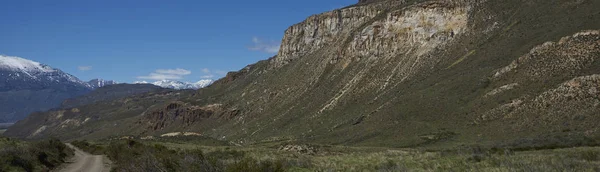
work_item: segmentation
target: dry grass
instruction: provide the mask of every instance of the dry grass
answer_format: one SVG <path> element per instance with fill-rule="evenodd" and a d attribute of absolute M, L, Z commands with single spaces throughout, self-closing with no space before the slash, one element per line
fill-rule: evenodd
<path fill-rule="evenodd" d="M 274 162 L 282 162 L 287 171 L 596 171 L 600 170 L 600 147 L 585 147 L 526 151 L 520 151 L 514 152 L 510 150 L 498 149 L 485 149 L 477 147 L 456 149 L 441 151 L 429 151 L 413 149 L 370 148 L 334 146 L 316 146 L 317 154 L 304 154 L 297 152 L 281 151 L 277 145 L 267 145 L 244 147 L 202 147 L 194 145 L 177 144 L 165 143 L 167 147 L 175 149 L 193 149 L 198 148 L 208 153 L 216 151 L 237 151 L 244 152 L 245 156 L 259 161 Z"/>

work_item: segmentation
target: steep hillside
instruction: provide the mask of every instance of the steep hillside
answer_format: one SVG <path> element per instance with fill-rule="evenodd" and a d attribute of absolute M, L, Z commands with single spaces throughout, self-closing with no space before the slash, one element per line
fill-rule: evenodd
<path fill-rule="evenodd" d="M 187 131 L 242 144 L 271 141 L 301 141 L 317 143 L 403 147 L 412 146 L 449 146 L 477 143 L 484 144 L 565 135 L 596 139 L 600 138 L 599 126 L 592 122 L 600 120 L 600 99 L 597 92 L 600 88 L 600 22 L 600 1 L 588 0 L 567 1 L 527 0 L 490 1 L 482 0 L 439 1 L 423 0 L 389 0 L 368 2 L 312 16 L 286 30 L 278 55 L 229 74 L 208 87 L 194 92 L 176 92 L 164 95 L 157 94 L 100 103 L 71 110 L 53 111 L 35 115 L 9 129 L 5 134 L 13 136 L 36 138 L 51 136 L 66 138 L 96 138 L 127 135 L 140 137 Z M 98 129 L 99 125 L 107 127 L 113 124 L 120 130 Z M 73 125 L 65 125 L 74 120 L 83 121 Z M 39 116 L 61 116 L 43 119 Z"/>

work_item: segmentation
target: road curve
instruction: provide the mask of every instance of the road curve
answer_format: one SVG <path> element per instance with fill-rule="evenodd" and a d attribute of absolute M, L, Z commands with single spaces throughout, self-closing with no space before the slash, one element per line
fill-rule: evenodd
<path fill-rule="evenodd" d="M 105 161 L 105 157 L 101 155 L 92 155 L 83 151 L 72 145 L 68 143 L 65 144 L 74 150 L 75 154 L 72 160 L 62 168 L 60 168 L 59 172 L 110 172 L 110 167 L 109 162 Z"/>

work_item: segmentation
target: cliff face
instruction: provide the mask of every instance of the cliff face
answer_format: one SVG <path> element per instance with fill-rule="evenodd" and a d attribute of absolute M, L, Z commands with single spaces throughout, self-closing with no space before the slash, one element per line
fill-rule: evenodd
<path fill-rule="evenodd" d="M 343 57 L 348 60 L 364 58 L 389 58 L 396 55 L 400 52 L 413 51 L 416 55 L 420 56 L 437 47 L 451 41 L 454 37 L 459 36 L 466 30 L 468 17 L 469 3 L 465 2 L 431 2 L 415 5 L 407 5 L 405 1 L 390 1 L 385 3 L 347 8 L 312 16 L 305 21 L 289 28 L 285 33 L 280 51 L 273 61 L 274 66 L 281 66 L 292 60 L 309 54 L 326 46 L 330 46 L 337 43 L 343 45 L 330 57 L 323 57 L 336 61 Z"/>
<path fill-rule="evenodd" d="M 600 6 L 600 1 L 585 0 L 575 1 L 519 0 L 496 1 L 476 0 L 444 1 L 416 0 L 390 1 L 362 1 L 357 5 L 312 16 L 286 30 L 278 55 L 229 74 L 209 87 L 193 93 L 183 92 L 155 100 L 151 96 L 129 101 L 106 102 L 79 108 L 81 112 L 77 119 L 85 119 L 86 114 L 100 114 L 98 107 L 114 116 L 127 116 L 119 118 L 119 124 L 131 128 L 117 135 L 154 136 L 172 132 L 192 132 L 240 144 L 273 141 L 297 140 L 321 143 L 385 146 L 421 146 L 430 144 L 457 145 L 485 140 L 491 142 L 565 134 L 600 137 L 599 127 L 589 121 L 600 121 L 597 91 L 600 87 L 598 82 L 600 52 L 598 31 L 600 16 L 595 7 Z M 55 130 L 44 124 L 43 133 L 70 138 L 80 137 L 89 138 L 116 135 L 108 130 L 92 130 L 83 126 Z M 108 125 L 117 120 L 91 120 L 88 125 L 99 126 Z M 26 136 L 39 129 L 39 125 L 20 134 Z M 574 11 L 567 15 L 555 11 Z M 8 130 L 7 134 L 15 134 L 17 130 Z M 16 126 L 26 126 L 26 122 Z"/>
<path fill-rule="evenodd" d="M 355 29 L 359 27 L 364 23 L 371 20 L 384 10 L 378 6 L 363 6 L 361 7 L 357 7 L 342 9 L 311 16 L 307 20 L 292 26 L 286 30 L 282 41 L 282 45 L 278 54 L 273 60 L 273 64 L 278 67 L 283 65 L 292 60 L 303 56 L 313 52 L 323 47 L 338 41 Z M 397 4 L 401 4 L 399 1 Z"/>

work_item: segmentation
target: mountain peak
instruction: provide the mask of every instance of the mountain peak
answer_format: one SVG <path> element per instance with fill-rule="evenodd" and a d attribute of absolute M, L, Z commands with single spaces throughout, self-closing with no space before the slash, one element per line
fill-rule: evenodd
<path fill-rule="evenodd" d="M 21 89 L 30 88 L 41 89 L 54 86 L 63 85 L 71 85 L 77 87 L 88 87 L 86 83 L 80 80 L 76 77 L 47 65 L 20 57 L 0 55 L 0 76 L 4 79 L 0 82 L 5 84 L 0 84 L 0 90 Z"/>
<path fill-rule="evenodd" d="M 31 72 L 35 71 L 36 72 L 52 72 L 56 71 L 56 70 L 46 65 L 30 60 L 18 57 L 10 56 L 0 55 L 0 69 L 4 69 L 16 71 Z"/>
<path fill-rule="evenodd" d="M 206 80 L 201 80 L 197 82 L 193 83 L 179 81 L 169 80 L 163 80 L 157 81 L 150 83 L 146 81 L 137 81 L 133 83 L 137 84 L 151 84 L 165 88 L 178 89 L 198 89 L 203 88 L 213 83 L 215 81 L 210 79 L 204 79 Z"/>
<path fill-rule="evenodd" d="M 0 91 L 3 96 L 10 99 L 0 99 L 0 120 L 11 122 L 22 119 L 32 112 L 39 111 L 43 111 L 57 107 L 65 99 L 85 94 L 91 91 L 91 87 L 87 83 L 80 80 L 76 77 L 60 70 L 34 61 L 18 57 L 0 55 Z"/>
<path fill-rule="evenodd" d="M 95 89 L 106 86 L 111 85 L 118 84 L 118 82 L 111 80 L 97 79 L 93 79 L 87 82 L 90 88 Z"/>

